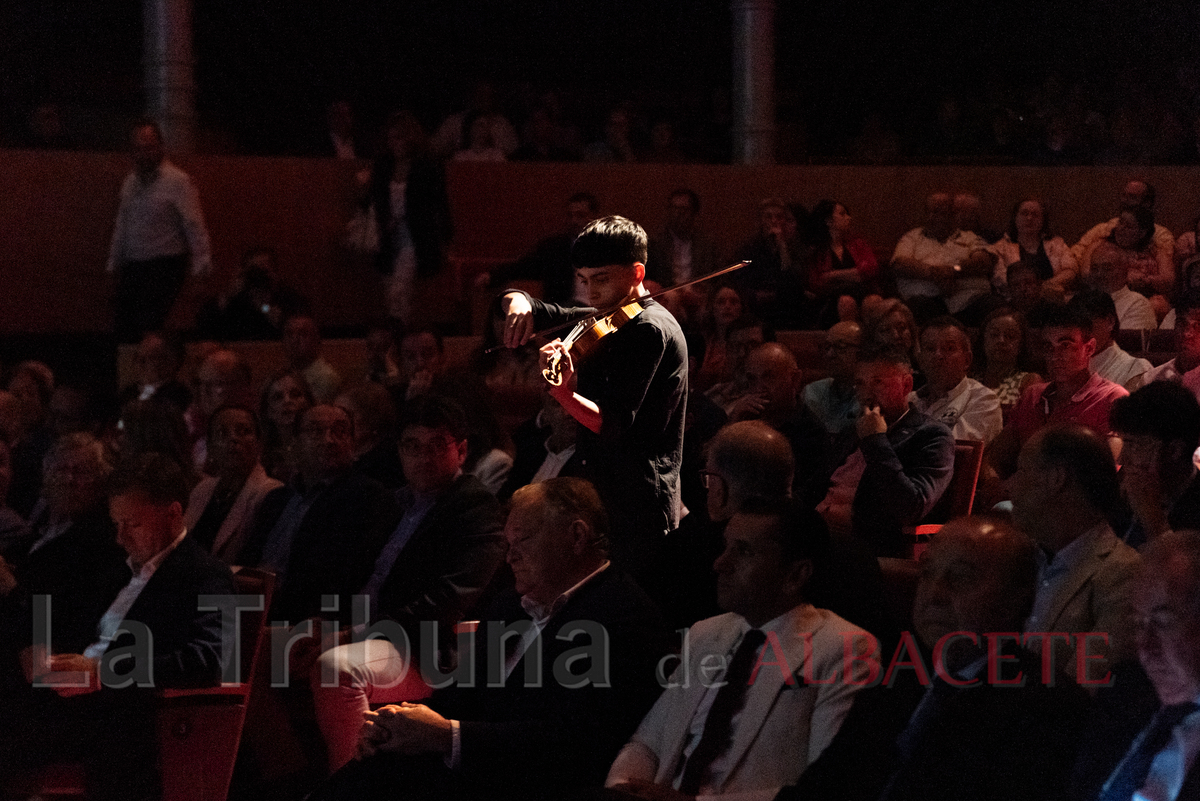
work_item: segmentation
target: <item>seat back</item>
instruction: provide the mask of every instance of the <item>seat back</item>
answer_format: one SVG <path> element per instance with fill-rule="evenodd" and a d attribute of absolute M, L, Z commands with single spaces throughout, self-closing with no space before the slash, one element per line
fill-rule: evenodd
<path fill-rule="evenodd" d="M 922 522 L 927 523 L 944 523 L 955 518 L 971 514 L 976 489 L 982 466 L 984 442 L 975 440 L 956 440 L 953 473 L 951 480 L 942 496 Z"/>

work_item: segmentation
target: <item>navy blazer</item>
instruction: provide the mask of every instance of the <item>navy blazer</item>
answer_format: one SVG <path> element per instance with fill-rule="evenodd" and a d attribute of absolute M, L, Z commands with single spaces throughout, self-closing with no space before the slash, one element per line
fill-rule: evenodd
<path fill-rule="evenodd" d="M 953 475 L 955 444 L 951 430 L 943 424 L 911 409 L 884 434 L 874 434 L 860 440 L 859 445 L 867 464 L 852 503 L 852 529 L 855 535 L 872 545 L 878 556 L 903 556 L 905 543 L 904 528 L 914 526 L 933 508 L 948 486 Z"/>

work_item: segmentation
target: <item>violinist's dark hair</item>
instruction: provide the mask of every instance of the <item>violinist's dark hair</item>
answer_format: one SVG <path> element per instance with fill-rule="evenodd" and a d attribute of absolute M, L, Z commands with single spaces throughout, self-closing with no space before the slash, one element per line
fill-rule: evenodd
<path fill-rule="evenodd" d="M 647 259 L 647 234 L 641 226 L 625 217 L 611 216 L 591 221 L 576 238 L 571 250 L 571 261 L 574 268 L 596 268 L 611 265 L 628 265 L 636 262 L 645 263 Z"/>

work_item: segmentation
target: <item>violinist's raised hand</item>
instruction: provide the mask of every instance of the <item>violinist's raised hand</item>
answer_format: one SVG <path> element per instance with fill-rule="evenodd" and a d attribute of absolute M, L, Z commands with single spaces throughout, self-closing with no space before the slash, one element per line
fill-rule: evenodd
<path fill-rule="evenodd" d="M 509 348 L 515 348 L 525 344 L 534 333 L 534 322 L 532 308 L 525 295 L 515 292 L 511 292 L 502 297 L 501 308 L 505 315 L 503 337 L 503 344 Z"/>

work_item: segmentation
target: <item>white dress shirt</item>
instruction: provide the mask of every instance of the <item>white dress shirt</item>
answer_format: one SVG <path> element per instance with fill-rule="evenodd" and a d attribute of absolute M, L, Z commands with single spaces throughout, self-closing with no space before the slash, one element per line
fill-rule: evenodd
<path fill-rule="evenodd" d="M 190 254 L 192 275 L 205 276 L 211 271 L 211 248 L 197 192 L 189 176 L 165 159 L 146 183 L 136 171 L 127 176 L 120 191 L 120 203 L 111 243 L 107 268 L 110 273 L 123 263 Z"/>

